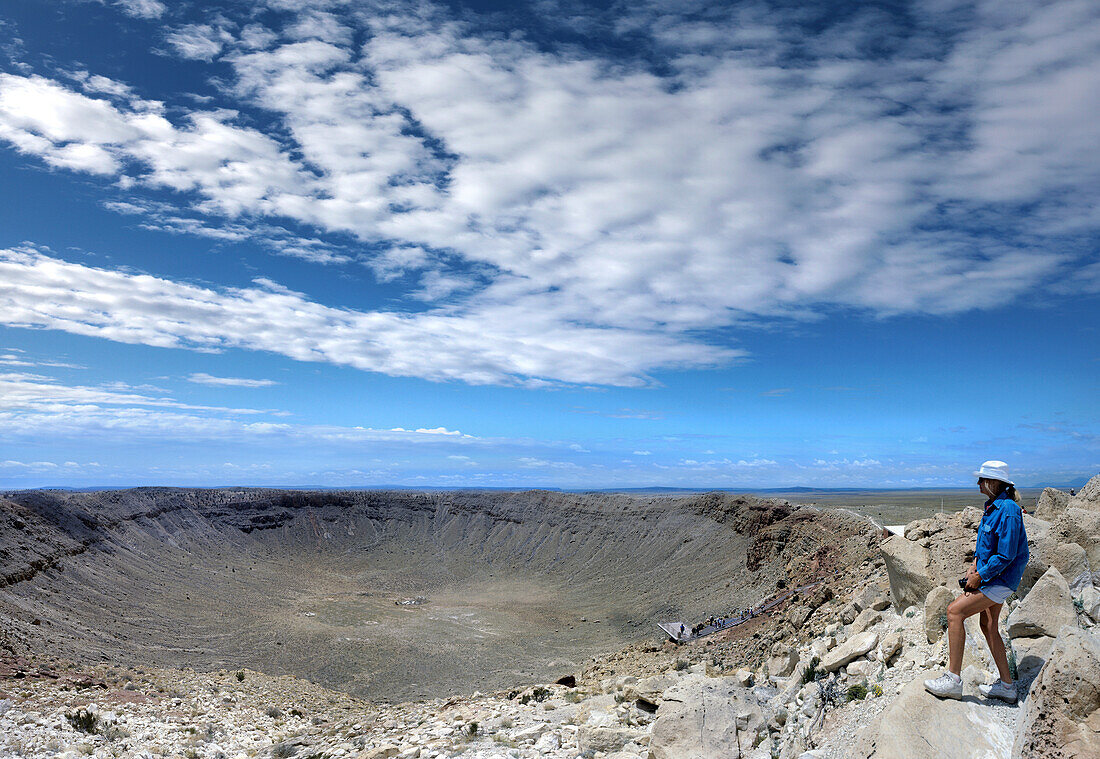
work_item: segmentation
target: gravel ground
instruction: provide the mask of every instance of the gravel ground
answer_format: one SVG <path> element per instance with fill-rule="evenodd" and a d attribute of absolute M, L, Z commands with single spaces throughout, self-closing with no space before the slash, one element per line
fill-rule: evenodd
<path fill-rule="evenodd" d="M 902 688 L 913 680 L 938 676 L 946 667 L 948 653 L 945 634 L 936 643 L 928 644 L 924 629 L 923 610 L 913 607 L 910 618 L 887 611 L 883 622 L 873 628 L 882 634 L 901 628 L 907 642 L 895 665 L 884 669 L 881 677 L 869 680 L 868 685 L 879 685 L 884 692 L 881 696 L 850 702 L 840 709 L 833 710 L 817 737 L 817 745 L 822 748 L 821 759 L 847 759 L 849 749 L 856 743 L 862 733 L 890 704 Z M 964 678 L 964 699 L 979 704 L 988 715 L 1014 733 L 1020 713 L 1019 705 L 984 698 L 977 689 L 977 684 L 995 680 L 997 671 L 983 637 L 968 629 L 964 668 L 965 675 L 967 665 L 975 667 L 969 674 L 979 676 L 973 680 Z M 1027 692 L 1031 679 L 1018 682 L 1021 695 Z M 1008 640 L 1004 629 L 1001 634 Z"/>

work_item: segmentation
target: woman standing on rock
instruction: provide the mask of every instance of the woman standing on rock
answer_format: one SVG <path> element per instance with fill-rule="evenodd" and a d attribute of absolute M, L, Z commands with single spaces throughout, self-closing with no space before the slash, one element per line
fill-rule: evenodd
<path fill-rule="evenodd" d="M 998 628 L 998 619 L 1004 601 L 1019 585 L 1029 554 L 1021 507 L 1013 482 L 1008 477 L 1008 465 L 1000 461 L 986 461 L 976 473 L 980 491 L 987 496 L 985 511 L 978 528 L 974 563 L 968 568 L 963 595 L 955 599 L 947 608 L 949 657 L 949 670 L 937 679 L 925 681 L 925 688 L 937 697 L 958 699 L 962 697 L 962 682 L 960 674 L 965 643 L 964 619 L 980 612 L 980 624 L 999 672 L 1000 680 L 992 685 L 980 685 L 979 689 L 985 696 L 1016 702 L 1017 690 L 1010 673 L 1005 647 Z"/>

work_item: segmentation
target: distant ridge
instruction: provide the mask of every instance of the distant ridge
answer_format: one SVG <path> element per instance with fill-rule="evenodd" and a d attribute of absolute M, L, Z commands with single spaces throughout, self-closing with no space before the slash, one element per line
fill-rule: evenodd
<path fill-rule="evenodd" d="M 33 491 L 90 492 L 142 489 L 158 489 L 216 490 L 221 489 L 309 491 L 325 492 L 336 491 L 481 492 L 522 492 L 541 491 L 578 494 L 591 493 L 654 494 L 695 494 L 712 492 L 738 494 L 830 494 L 834 495 L 878 493 L 932 493 L 975 492 L 974 487 L 938 487 L 934 486 L 898 488 L 876 487 L 818 487 L 804 486 L 759 488 L 750 486 L 722 487 L 718 486 L 680 487 L 669 486 L 586 488 L 570 488 L 551 486 L 480 486 L 458 487 L 451 485 L 425 485 L 419 486 L 390 484 L 347 486 L 263 484 L 242 485 L 238 484 L 178 485 L 119 484 L 121 485 L 55 486 L 48 485 L 20 488 L 2 488 L 0 492 L 13 493 Z M 1042 490 L 1045 486 L 1066 490 L 1084 486 L 1076 483 L 1045 483 L 1040 485 L 1020 485 L 1021 490 Z"/>

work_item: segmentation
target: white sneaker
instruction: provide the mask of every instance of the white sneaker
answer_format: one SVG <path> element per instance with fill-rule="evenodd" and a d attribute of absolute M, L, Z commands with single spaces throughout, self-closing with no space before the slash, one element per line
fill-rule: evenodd
<path fill-rule="evenodd" d="M 947 671 L 943 675 L 933 680 L 925 680 L 924 685 L 926 690 L 936 696 L 942 698 L 962 699 L 963 689 L 961 677 L 956 676 Z"/>
<path fill-rule="evenodd" d="M 998 698 L 1013 704 L 1017 701 L 1017 688 L 1015 682 L 1007 684 L 1000 680 L 998 680 L 992 684 L 982 684 L 978 686 L 979 691 L 987 698 Z"/>

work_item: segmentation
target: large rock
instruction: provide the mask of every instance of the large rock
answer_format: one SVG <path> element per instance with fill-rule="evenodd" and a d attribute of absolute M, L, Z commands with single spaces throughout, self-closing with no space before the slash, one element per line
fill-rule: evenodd
<path fill-rule="evenodd" d="M 976 530 L 983 513 L 981 509 L 969 507 L 956 514 L 937 516 L 943 523 L 943 528 L 937 532 L 930 534 L 929 544 L 930 558 L 930 572 L 935 584 L 953 585 L 959 577 L 964 577 L 967 566 L 972 559 L 976 540 Z"/>
<path fill-rule="evenodd" d="M 877 611 L 884 611 L 890 604 L 889 597 L 879 588 L 873 585 L 868 585 L 861 590 L 854 600 L 855 604 L 860 611 L 864 611 L 870 609 Z"/>
<path fill-rule="evenodd" d="M 896 630 L 887 634 L 882 638 L 879 649 L 879 660 L 885 664 L 889 665 L 891 661 L 901 650 L 903 645 L 903 641 L 901 633 Z"/>
<path fill-rule="evenodd" d="M 1094 759 L 1100 755 L 1100 637 L 1069 627 L 1057 639 L 1044 666 L 1023 705 L 1013 752 L 1014 759 L 1025 759 L 1029 757 L 1058 757 L 1062 759 Z"/>
<path fill-rule="evenodd" d="M 1016 592 L 1018 596 L 1022 598 L 1049 567 L 1052 554 L 1059 541 L 1052 537 L 1052 523 L 1026 514 L 1023 519 L 1029 550 L 1029 559 Z"/>
<path fill-rule="evenodd" d="M 1080 597 L 1082 602 L 1083 611 L 1091 618 L 1093 622 L 1100 622 L 1100 592 L 1092 585 L 1082 588 Z"/>
<path fill-rule="evenodd" d="M 924 603 L 925 614 L 924 619 L 925 632 L 929 643 L 935 643 L 946 631 L 945 618 L 947 607 L 955 598 L 954 594 L 944 586 L 937 586 L 928 593 Z"/>
<path fill-rule="evenodd" d="M 1045 663 L 1056 639 L 1044 636 L 1031 638 L 1016 638 L 1010 642 L 1016 661 L 1016 679 L 1025 684 L 1031 682 Z"/>
<path fill-rule="evenodd" d="M 850 756 L 857 759 L 973 759 L 977 757 L 992 759 L 1005 759 L 1011 751 L 1013 737 L 1011 730 L 994 717 L 989 707 L 974 701 L 941 700 L 924 691 L 923 679 L 937 676 L 938 672 L 928 672 L 917 675 L 915 679 L 903 687 L 896 698 L 863 732 Z"/>
<path fill-rule="evenodd" d="M 634 741 L 641 739 L 644 734 L 641 730 L 620 726 L 604 726 L 582 725 L 578 732 L 577 738 L 579 751 L 606 752 L 613 752 Z"/>
<path fill-rule="evenodd" d="M 811 610 L 808 606 L 799 606 L 791 607 L 786 616 L 789 623 L 797 630 L 803 625 L 811 614 Z"/>
<path fill-rule="evenodd" d="M 1059 542 L 1079 544 L 1085 550 L 1089 564 L 1094 567 L 1100 567 L 1100 510 L 1091 510 L 1080 508 L 1075 508 L 1072 504 L 1052 526 L 1052 533 Z M 1100 501 L 1095 508 L 1100 509 Z"/>
<path fill-rule="evenodd" d="M 1070 499 L 1069 493 L 1053 488 L 1048 487 L 1044 489 L 1042 493 L 1039 497 L 1033 514 L 1040 519 L 1048 520 L 1052 520 L 1058 517 L 1066 508 Z"/>
<path fill-rule="evenodd" d="M 772 655 L 768 663 L 768 670 L 771 677 L 787 677 L 793 673 L 799 661 L 798 652 L 790 646 L 779 644 L 773 648 Z"/>
<path fill-rule="evenodd" d="M 1042 635 L 1056 637 L 1064 625 L 1076 625 L 1076 613 L 1068 584 L 1055 567 L 1051 567 L 1036 583 L 1032 589 L 1009 616 L 1007 622 L 1007 630 L 1010 638 L 1031 637 Z"/>
<path fill-rule="evenodd" d="M 389 744 L 381 746 L 363 751 L 357 755 L 357 759 L 389 759 L 398 755 L 401 750 L 399 746 Z"/>
<path fill-rule="evenodd" d="M 852 623 L 852 632 L 861 632 L 871 627 L 879 622 L 883 619 L 882 613 L 872 608 L 868 607 L 861 611 Z"/>
<path fill-rule="evenodd" d="M 625 699 L 635 701 L 641 708 L 651 711 L 655 710 L 661 703 L 664 691 L 671 687 L 681 678 L 671 672 L 640 679 L 635 683 L 625 685 L 624 692 Z"/>
<path fill-rule="evenodd" d="M 872 631 L 866 631 L 852 636 L 832 650 L 826 653 L 821 662 L 821 667 L 829 672 L 833 672 L 852 661 L 864 655 L 874 648 L 878 642 L 878 634 Z"/>
<path fill-rule="evenodd" d="M 748 700 L 746 692 L 731 678 L 708 678 L 697 674 L 683 678 L 675 687 L 666 691 L 653 726 L 649 746 L 649 759 L 710 759 L 714 757 L 744 755 L 767 737 L 767 722 L 760 708 Z"/>
<path fill-rule="evenodd" d="M 930 569 L 931 555 L 928 549 L 918 543 L 901 536 L 893 536 L 882 543 L 881 550 L 889 576 L 891 598 L 898 611 L 923 602 L 928 593 L 936 584 L 933 580 Z"/>
<path fill-rule="evenodd" d="M 1048 524 L 1039 520 L 1029 520 L 1034 531 L 1025 526 L 1028 531 L 1029 557 L 1017 594 L 1022 597 L 1028 593 L 1035 583 L 1051 566 L 1056 567 L 1069 584 L 1071 588 L 1078 591 L 1093 582 L 1090 566 L 1085 549 L 1076 542 L 1061 542 Z"/>
<path fill-rule="evenodd" d="M 899 611 L 911 606 L 923 603 L 929 591 L 936 585 L 950 585 L 965 574 L 966 568 L 973 555 L 977 527 L 982 515 L 981 509 L 969 507 L 957 514 L 936 514 L 929 518 L 912 522 L 905 529 L 905 537 L 895 536 L 884 542 L 881 547 L 890 578 L 892 600 Z"/>
<path fill-rule="evenodd" d="M 1055 567 L 1067 581 L 1071 589 L 1077 591 L 1093 584 L 1092 575 L 1086 552 L 1081 546 L 1075 543 L 1061 543 L 1056 546 L 1051 559 L 1051 566 Z"/>
<path fill-rule="evenodd" d="M 1100 474 L 1090 479 L 1080 490 L 1076 496 L 1070 498 L 1068 506 L 1087 509 L 1100 509 Z"/>

